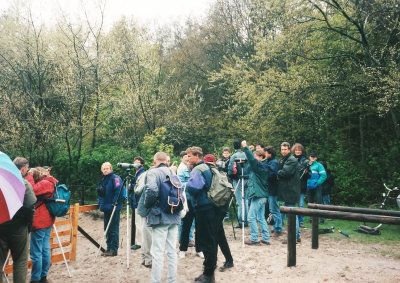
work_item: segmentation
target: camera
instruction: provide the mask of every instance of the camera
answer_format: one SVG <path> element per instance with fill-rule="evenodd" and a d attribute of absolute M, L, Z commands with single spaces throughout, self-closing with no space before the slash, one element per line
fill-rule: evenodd
<path fill-rule="evenodd" d="M 236 163 L 245 163 L 249 161 L 247 159 L 237 158 L 234 160 Z"/>
<path fill-rule="evenodd" d="M 140 168 L 140 165 L 136 164 L 126 163 L 117 163 L 117 167 L 121 168 L 122 169 L 126 169 L 130 170 L 129 169 L 133 168 L 137 169 Z"/>

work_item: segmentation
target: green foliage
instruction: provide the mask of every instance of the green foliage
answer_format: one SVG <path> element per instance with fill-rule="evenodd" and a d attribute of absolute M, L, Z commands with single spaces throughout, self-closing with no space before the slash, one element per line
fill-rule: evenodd
<path fill-rule="evenodd" d="M 189 146 L 201 146 L 204 152 L 220 156 L 223 147 L 238 139 L 245 139 L 252 143 L 262 142 L 279 148 L 281 141 L 300 142 L 309 150 L 318 151 L 321 160 L 327 161 L 336 178 L 333 200 L 337 203 L 366 204 L 378 199 L 384 182 L 391 186 L 399 186 L 400 166 L 400 114 L 399 69 L 400 55 L 399 6 L 396 0 L 374 1 L 219 0 L 212 6 L 206 19 L 202 23 L 189 19 L 184 26 L 157 31 L 156 37 L 130 19 L 119 19 L 109 31 L 95 22 L 70 23 L 66 17 L 53 28 L 38 25 L 26 14 L 13 14 L 10 10 L 0 17 L 0 149 L 12 156 L 26 156 L 33 165 L 52 165 L 56 177 L 73 187 L 74 198 L 85 200 L 85 195 L 95 198 L 93 191 L 101 175 L 99 169 L 102 162 L 132 162 L 135 156 L 141 155 L 149 168 L 156 151 L 164 151 L 171 155 L 171 161 L 178 161 L 177 154 Z M 115 167 L 117 174 L 126 174 Z M 105 14 L 99 14 L 101 23 Z"/>

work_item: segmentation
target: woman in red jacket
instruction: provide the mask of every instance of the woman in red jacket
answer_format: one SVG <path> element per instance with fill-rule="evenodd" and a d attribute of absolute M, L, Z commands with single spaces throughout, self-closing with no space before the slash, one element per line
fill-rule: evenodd
<path fill-rule="evenodd" d="M 34 192 L 38 199 L 38 201 L 35 206 L 36 209 L 32 227 L 30 247 L 30 255 L 32 262 L 31 283 L 42 282 L 40 283 L 47 282 L 47 275 L 51 261 L 50 237 L 52 226 L 55 221 L 55 217 L 50 214 L 45 204 L 40 198 L 49 198 L 54 195 L 55 187 L 57 180 L 50 175 L 49 171 L 41 167 L 38 167 L 30 170 L 29 174 L 26 178 L 32 185 Z"/>

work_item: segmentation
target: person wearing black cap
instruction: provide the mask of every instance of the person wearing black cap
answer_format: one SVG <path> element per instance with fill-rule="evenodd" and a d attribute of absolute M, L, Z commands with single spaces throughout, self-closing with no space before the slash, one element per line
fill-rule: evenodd
<path fill-rule="evenodd" d="M 308 167 L 309 165 L 308 174 L 309 178 L 307 179 L 307 183 L 308 203 L 315 203 L 322 204 L 322 189 L 321 185 L 326 180 L 327 176 L 326 171 L 322 164 L 317 161 L 317 153 L 310 153 Z M 324 223 L 324 219 L 320 218 L 321 225 Z"/>

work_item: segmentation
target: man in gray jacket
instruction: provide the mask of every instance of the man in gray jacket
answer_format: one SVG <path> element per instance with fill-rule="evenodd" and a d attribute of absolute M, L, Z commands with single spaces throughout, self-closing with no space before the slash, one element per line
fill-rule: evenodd
<path fill-rule="evenodd" d="M 144 202 L 145 207 L 151 210 L 147 216 L 147 225 L 152 227 L 152 244 L 151 248 L 152 262 L 152 267 L 151 282 L 161 282 L 163 269 L 164 257 L 164 250 L 167 249 L 167 259 L 168 267 L 167 282 L 176 282 L 177 278 L 177 259 L 176 246 L 178 231 L 178 225 L 181 221 L 179 213 L 168 213 L 161 208 L 160 189 L 169 176 L 170 179 L 175 177 L 179 180 L 175 174 L 168 168 L 169 162 L 169 156 L 163 152 L 157 152 L 154 156 L 154 168 L 148 170 L 145 181 Z"/>

